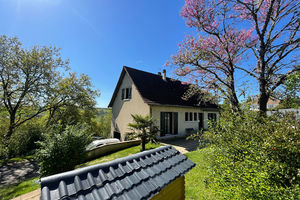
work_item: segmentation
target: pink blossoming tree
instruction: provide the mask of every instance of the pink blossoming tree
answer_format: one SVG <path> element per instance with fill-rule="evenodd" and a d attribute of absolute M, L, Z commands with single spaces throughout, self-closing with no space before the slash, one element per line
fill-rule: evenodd
<path fill-rule="evenodd" d="M 260 112 L 265 113 L 267 106 L 267 101 L 274 91 L 285 81 L 287 76 L 299 70 L 299 66 L 297 62 L 296 54 L 299 49 L 299 1 L 277 0 L 185 0 L 185 4 L 181 12 L 182 17 L 185 19 L 188 26 L 197 30 L 198 36 L 187 36 L 185 40 L 179 44 L 179 49 L 177 54 L 173 56 L 170 65 L 175 65 L 177 75 L 199 80 L 199 86 L 208 90 L 212 90 L 220 92 L 230 103 L 233 110 L 239 110 L 239 104 L 236 86 L 236 71 L 240 72 L 255 79 L 259 86 L 259 98 L 258 100 Z M 244 63 L 249 59 L 257 61 L 251 67 Z"/>

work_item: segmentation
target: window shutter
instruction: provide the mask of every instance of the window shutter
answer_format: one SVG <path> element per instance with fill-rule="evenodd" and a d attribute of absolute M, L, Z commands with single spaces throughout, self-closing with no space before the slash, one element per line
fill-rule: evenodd
<path fill-rule="evenodd" d="M 125 89 L 122 89 L 122 93 L 121 98 L 123 101 L 125 93 Z"/>

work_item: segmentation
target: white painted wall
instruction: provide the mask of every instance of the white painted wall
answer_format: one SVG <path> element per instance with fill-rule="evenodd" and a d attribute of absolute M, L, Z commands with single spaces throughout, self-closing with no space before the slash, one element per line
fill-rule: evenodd
<path fill-rule="evenodd" d="M 126 134 L 129 130 L 128 127 L 128 123 L 134 122 L 133 121 L 131 114 L 139 114 L 144 116 L 150 113 L 150 107 L 145 103 L 134 85 L 129 77 L 126 72 L 123 80 L 112 107 L 112 113 L 111 134 L 112 138 L 113 136 L 113 132 L 116 131 L 121 133 L 121 140 L 124 140 Z M 127 88 L 129 87 L 133 88 L 132 89 L 132 95 L 131 99 L 127 100 L 122 100 L 121 97 L 122 88 Z"/>
<path fill-rule="evenodd" d="M 204 129 L 208 129 L 208 113 L 215 113 L 217 114 L 217 118 L 219 117 L 219 113 L 216 111 L 205 111 L 199 108 L 186 107 L 170 106 L 151 106 L 151 114 L 154 119 L 156 119 L 156 123 L 159 128 L 160 128 L 160 113 L 163 112 L 178 112 L 178 135 L 176 136 L 185 136 L 187 127 L 188 128 L 193 128 L 194 130 L 198 130 L 199 126 L 199 119 L 196 121 L 185 121 L 185 112 L 189 112 L 204 113 Z"/>

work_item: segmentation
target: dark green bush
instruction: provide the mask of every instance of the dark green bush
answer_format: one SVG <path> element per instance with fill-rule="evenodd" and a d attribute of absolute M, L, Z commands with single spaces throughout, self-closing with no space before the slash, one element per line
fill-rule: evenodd
<path fill-rule="evenodd" d="M 38 147 L 37 142 L 42 140 L 43 138 L 43 126 L 39 123 L 29 123 L 22 126 L 15 130 L 15 132 L 12 136 L 8 147 L 8 151 L 9 157 L 23 156 L 27 155 L 34 154 L 34 152 Z"/>
<path fill-rule="evenodd" d="M 73 126 L 67 126 L 64 130 L 60 127 L 57 126 L 50 129 L 45 141 L 40 143 L 41 147 L 37 154 L 37 157 L 40 162 L 40 172 L 42 176 L 45 176 L 54 174 L 74 169 L 74 167 L 84 161 L 86 154 L 85 149 L 86 145 L 91 142 L 91 136 L 87 131 L 87 127 L 82 125 L 75 125 Z"/>
<path fill-rule="evenodd" d="M 8 119 L 7 120 L 6 115 L 2 114 L 0 110 L 0 160 L 5 159 L 8 157 L 8 150 L 5 146 L 5 134 L 7 133 L 7 129 Z"/>
<path fill-rule="evenodd" d="M 300 130 L 299 122 L 289 115 L 279 116 L 261 117 L 258 113 L 249 111 L 243 111 L 242 114 L 234 114 L 226 110 L 221 113 L 220 120 L 205 134 L 205 138 L 209 139 L 215 150 L 213 156 L 213 164 L 211 168 L 211 178 L 209 182 L 216 185 L 220 189 L 216 192 L 221 199 L 298 199 L 300 194 L 299 192 L 300 152 Z"/>

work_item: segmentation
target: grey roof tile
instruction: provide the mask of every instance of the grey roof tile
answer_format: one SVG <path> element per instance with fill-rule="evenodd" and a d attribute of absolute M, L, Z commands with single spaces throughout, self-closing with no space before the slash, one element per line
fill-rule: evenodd
<path fill-rule="evenodd" d="M 169 105 L 182 106 L 203 108 L 214 109 L 218 109 L 217 105 L 212 103 L 203 101 L 199 102 L 202 94 L 196 94 L 191 97 L 187 100 L 183 99 L 184 94 L 189 90 L 190 86 L 189 84 L 184 84 L 180 81 L 169 78 L 163 80 L 161 76 L 151 73 L 128 67 L 124 66 L 115 89 L 112 97 L 108 107 L 112 107 L 122 83 L 123 77 L 127 74 L 130 78 L 141 96 L 143 98 L 144 102 L 150 105 Z"/>
<path fill-rule="evenodd" d="M 121 200 L 144 199 L 149 199 L 171 182 L 177 178 L 183 175 L 196 165 L 186 157 L 170 146 L 165 146 L 159 148 L 143 152 L 122 158 L 113 161 L 63 173 L 40 179 L 42 188 L 41 197 L 42 200 L 64 199 L 97 200 L 119 199 Z"/>

